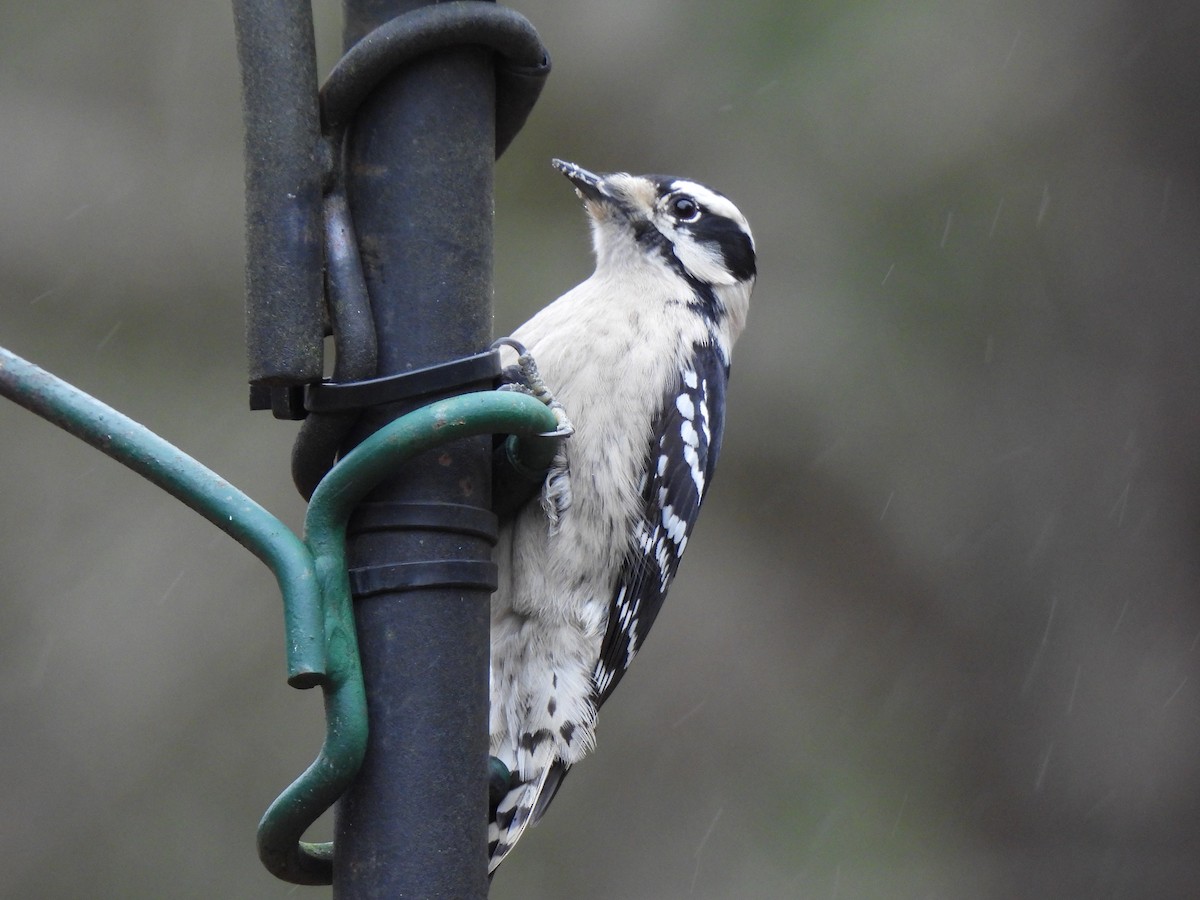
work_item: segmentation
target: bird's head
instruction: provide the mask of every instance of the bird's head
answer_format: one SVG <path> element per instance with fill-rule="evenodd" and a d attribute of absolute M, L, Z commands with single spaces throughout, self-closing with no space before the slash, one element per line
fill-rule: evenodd
<path fill-rule="evenodd" d="M 596 174 L 572 163 L 554 159 L 554 166 L 573 183 L 591 219 L 598 274 L 610 277 L 633 276 L 649 267 L 677 277 L 696 295 L 696 304 L 713 307 L 705 311 L 715 317 L 733 317 L 740 327 L 756 273 L 755 245 L 748 222 L 734 204 L 720 192 L 685 178 L 658 175 Z"/>

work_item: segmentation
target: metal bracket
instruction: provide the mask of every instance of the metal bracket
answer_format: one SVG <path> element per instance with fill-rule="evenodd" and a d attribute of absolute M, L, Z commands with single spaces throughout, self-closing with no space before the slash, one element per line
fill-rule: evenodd
<path fill-rule="evenodd" d="M 319 485 L 306 514 L 304 541 L 267 510 L 206 467 L 143 426 L 37 366 L 0 347 L 0 394 L 73 434 L 170 493 L 246 547 L 271 568 L 282 590 L 289 683 L 296 688 L 321 687 L 325 703 L 326 737 L 316 761 L 269 807 L 258 828 L 258 851 L 265 866 L 279 878 L 298 884 L 330 884 L 332 877 L 332 845 L 306 843 L 300 839 L 311 824 L 343 794 L 361 765 L 367 738 L 367 712 L 344 544 L 353 513 L 367 493 L 412 457 L 451 441 L 482 434 L 507 434 L 516 441 L 526 467 L 553 456 L 558 438 L 546 435 L 556 427 L 554 412 L 536 398 L 515 392 L 483 391 L 426 405 L 384 426 L 347 454 Z M 485 540 L 494 533 L 494 517 L 484 510 L 452 515 L 462 528 Z M 354 527 L 373 527 L 369 506 Z M 408 516 L 416 522 L 427 516 L 417 509 Z"/>

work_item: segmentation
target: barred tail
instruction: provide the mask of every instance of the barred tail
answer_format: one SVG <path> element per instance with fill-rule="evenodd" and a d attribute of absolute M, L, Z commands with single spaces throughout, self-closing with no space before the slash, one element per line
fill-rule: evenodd
<path fill-rule="evenodd" d="M 534 772 L 529 780 L 524 780 L 515 772 L 510 778 L 510 787 L 492 810 L 488 828 L 489 873 L 493 872 L 514 847 L 528 825 L 536 821 L 535 810 L 544 809 L 544 804 L 539 804 L 539 799 L 555 766 L 548 766 Z"/>

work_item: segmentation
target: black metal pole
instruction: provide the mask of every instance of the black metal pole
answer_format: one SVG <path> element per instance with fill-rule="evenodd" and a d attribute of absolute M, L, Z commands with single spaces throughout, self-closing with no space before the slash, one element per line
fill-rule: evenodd
<path fill-rule="evenodd" d="M 482 898 L 486 896 L 487 738 L 490 569 L 490 441 L 485 438 L 456 443 L 419 459 L 374 493 L 359 511 L 349 547 L 359 642 L 367 688 L 370 736 L 364 764 L 352 788 L 337 805 L 333 895 L 338 898 Z M 495 118 L 494 72 L 491 51 L 469 45 L 429 54 L 402 68 L 382 84 L 361 107 L 347 143 L 348 191 L 378 335 L 378 375 L 385 376 L 477 353 L 491 341 L 492 219 Z M 379 24 L 422 3 L 411 0 L 344 0 L 347 48 Z M 359 438 L 405 409 L 373 407 L 356 433 Z"/>

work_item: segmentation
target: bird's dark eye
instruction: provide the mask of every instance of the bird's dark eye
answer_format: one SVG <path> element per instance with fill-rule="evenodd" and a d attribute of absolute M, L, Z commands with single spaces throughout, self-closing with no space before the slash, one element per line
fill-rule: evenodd
<path fill-rule="evenodd" d="M 700 216 L 701 210 L 699 204 L 691 198 L 686 196 L 680 196 L 673 199 L 670 203 L 670 208 L 674 216 L 681 222 L 695 222 Z"/>

